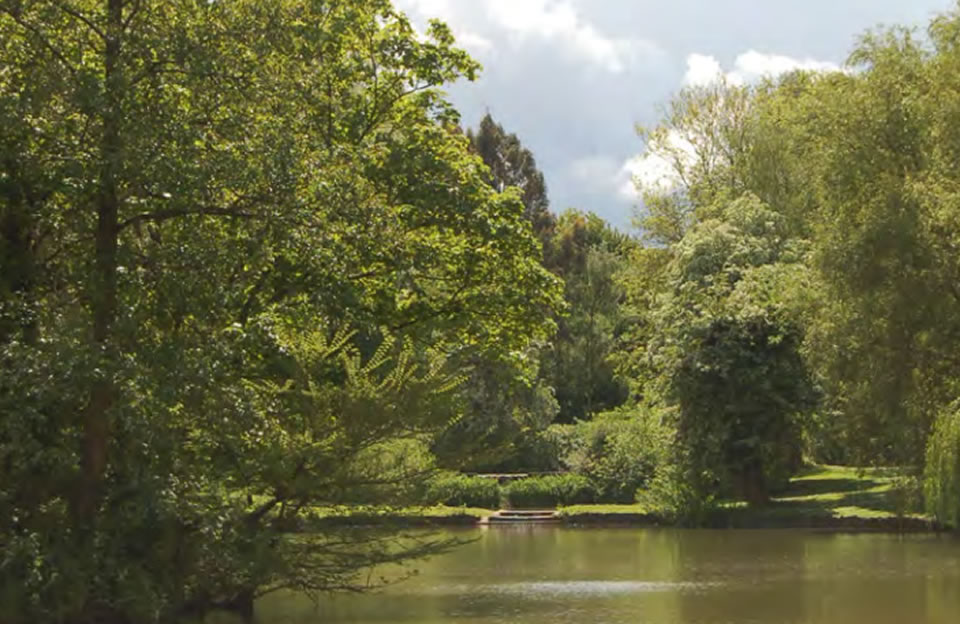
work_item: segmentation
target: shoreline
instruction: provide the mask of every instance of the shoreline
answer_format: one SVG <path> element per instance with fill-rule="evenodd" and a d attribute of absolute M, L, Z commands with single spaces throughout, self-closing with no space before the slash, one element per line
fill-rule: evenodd
<path fill-rule="evenodd" d="M 950 533 L 956 531 L 919 512 L 915 503 L 909 503 L 909 493 L 889 470 L 825 465 L 809 465 L 790 481 L 786 487 L 763 506 L 750 507 L 741 501 L 726 501 L 706 512 L 695 522 L 674 520 L 655 505 L 643 504 L 592 504 L 557 506 L 550 524 L 563 527 L 654 527 L 722 529 L 790 529 L 847 532 L 926 533 Z M 317 515 L 303 523 L 301 530 L 329 527 L 477 527 L 497 510 L 474 507 L 441 506 L 379 507 L 317 509 Z M 514 522 L 511 526 L 533 524 L 529 522 Z"/>
<path fill-rule="evenodd" d="M 951 529 L 929 519 L 914 517 L 861 517 L 855 516 L 833 517 L 789 517 L 763 518 L 763 508 L 755 515 L 738 512 L 717 514 L 701 524 L 689 525 L 670 521 L 654 513 L 624 512 L 598 512 L 566 513 L 561 509 L 557 520 L 547 526 L 570 528 L 596 528 L 615 527 L 638 528 L 670 528 L 752 530 L 787 529 L 802 530 L 820 530 L 842 532 L 873 532 L 901 534 L 932 533 L 952 533 Z M 487 525 L 481 522 L 485 516 L 476 513 L 430 514 L 395 514 L 385 513 L 329 516 L 315 519 L 300 529 L 380 527 L 378 528 L 473 528 Z M 516 523 L 508 526 L 537 526 L 536 523 Z"/>

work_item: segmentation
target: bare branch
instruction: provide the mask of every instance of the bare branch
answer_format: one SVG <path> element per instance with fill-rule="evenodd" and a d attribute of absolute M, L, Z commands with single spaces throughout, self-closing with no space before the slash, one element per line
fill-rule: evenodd
<path fill-rule="evenodd" d="M 240 209 L 244 203 L 252 203 L 260 200 L 260 198 L 240 197 L 227 207 L 204 206 L 192 208 L 174 208 L 139 214 L 129 218 L 119 224 L 117 229 L 119 233 L 129 226 L 140 224 L 146 221 L 159 222 L 176 218 L 190 216 L 218 216 L 242 219 L 255 219 L 263 216 L 258 213 Z M 167 196 L 153 195 L 147 196 L 154 199 L 166 200 Z"/>

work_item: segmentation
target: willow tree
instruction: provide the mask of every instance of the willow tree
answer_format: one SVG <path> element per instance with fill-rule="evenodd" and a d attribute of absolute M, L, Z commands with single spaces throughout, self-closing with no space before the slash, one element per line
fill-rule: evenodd
<path fill-rule="evenodd" d="M 829 428 L 832 437 L 843 441 L 848 462 L 894 464 L 919 469 L 935 415 L 957 397 L 958 290 L 956 222 L 954 123 L 957 100 L 952 70 L 959 61 L 955 43 L 958 20 L 955 11 L 933 20 L 927 39 L 904 27 L 877 31 L 862 36 L 848 62 L 856 71 L 788 81 L 761 97 L 755 105 L 768 134 L 778 133 L 784 186 L 806 190 L 798 195 L 793 214 L 802 214 L 812 243 L 810 262 L 819 283 L 808 324 L 807 352 L 826 389 L 826 408 L 835 415 Z"/>
<path fill-rule="evenodd" d="M 0 224 L 0 467 L 0 551 L 0 619 L 7 621 L 158 621 L 250 600 L 261 593 L 285 587 L 310 591 L 352 587 L 358 568 L 423 552 L 422 544 L 400 549 L 360 536 L 317 534 L 292 548 L 287 533 L 313 505 L 337 503 L 362 484 L 402 489 L 423 467 L 415 461 L 424 437 L 459 417 L 460 368 L 479 352 L 508 363 L 549 329 L 542 312 L 558 302 L 554 279 L 540 267 L 538 246 L 516 193 L 497 194 L 485 182 L 486 171 L 456 129 L 460 119 L 436 88 L 479 69 L 438 22 L 421 38 L 387 0 L 228 2 L 105 0 L 0 2 Z"/>

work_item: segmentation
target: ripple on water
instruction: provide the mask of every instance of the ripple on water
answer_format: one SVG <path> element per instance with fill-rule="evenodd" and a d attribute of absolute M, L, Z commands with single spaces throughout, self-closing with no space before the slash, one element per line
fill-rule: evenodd
<path fill-rule="evenodd" d="M 472 585 L 463 584 L 435 585 L 429 588 L 428 592 L 432 594 L 513 595 L 531 598 L 553 598 L 565 596 L 607 596 L 662 592 L 690 592 L 704 589 L 718 583 L 690 582 L 611 581 L 582 581 L 550 581 L 495 583 Z"/>

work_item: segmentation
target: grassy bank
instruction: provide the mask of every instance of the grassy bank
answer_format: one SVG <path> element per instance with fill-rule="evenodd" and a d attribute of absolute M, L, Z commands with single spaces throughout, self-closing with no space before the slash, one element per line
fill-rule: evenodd
<path fill-rule="evenodd" d="M 703 521 L 704 526 L 735 528 L 824 528 L 857 530 L 924 531 L 937 529 L 930 518 L 918 512 L 918 501 L 913 499 L 899 474 L 891 469 L 862 469 L 834 466 L 813 466 L 792 479 L 787 488 L 763 507 L 748 507 L 745 503 L 734 501 L 724 502 Z M 312 522 L 321 525 L 465 526 L 474 524 L 495 510 L 469 507 L 432 506 L 404 508 L 352 508 L 318 509 Z M 559 507 L 557 511 L 564 524 L 575 526 L 600 525 L 668 526 L 674 523 L 661 509 L 647 505 L 590 504 Z"/>
<path fill-rule="evenodd" d="M 919 502 L 896 471 L 888 469 L 863 469 L 835 466 L 811 466 L 791 480 L 787 488 L 772 499 L 767 506 L 751 507 L 739 501 L 729 501 L 722 504 L 703 521 L 707 526 L 738 528 L 822 528 L 894 530 L 932 530 L 937 528 L 930 518 L 918 512 Z M 565 522 L 572 524 L 633 523 L 670 524 L 665 514 L 656 508 L 639 505 L 580 505 L 561 508 L 560 512 Z"/>
<path fill-rule="evenodd" d="M 929 530 L 935 528 L 933 520 L 921 513 L 919 495 L 897 471 L 892 469 L 862 469 L 834 466 L 817 466 L 809 468 L 790 482 L 788 488 L 764 507 L 750 508 L 741 504 L 731 504 L 719 514 L 727 526 L 740 527 L 811 527 L 870 528 L 900 530 Z"/>

